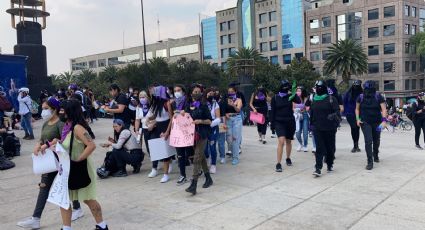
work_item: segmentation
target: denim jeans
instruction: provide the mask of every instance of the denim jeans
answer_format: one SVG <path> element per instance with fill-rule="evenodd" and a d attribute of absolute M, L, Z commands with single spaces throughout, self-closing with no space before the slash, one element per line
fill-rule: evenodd
<path fill-rule="evenodd" d="M 208 141 L 205 150 L 205 154 L 208 159 L 209 157 L 210 155 L 211 157 L 211 165 L 216 165 L 217 157 L 217 142 L 219 133 L 219 129 L 218 126 L 211 128 L 211 132 L 208 138 Z"/>
<path fill-rule="evenodd" d="M 303 119 L 299 121 L 300 123 L 300 128 L 298 132 L 296 133 L 296 137 L 300 145 L 304 146 L 302 147 L 307 147 L 308 143 L 309 122 L 309 117 L 307 113 L 305 111 L 303 114 Z M 301 133 L 303 133 L 303 137 L 301 137 Z"/>
<path fill-rule="evenodd" d="M 31 124 L 32 114 L 33 113 L 29 112 L 26 114 L 21 116 L 21 125 L 25 132 L 25 135 L 28 136 L 33 136 L 33 132 Z"/>
<path fill-rule="evenodd" d="M 232 152 L 233 159 L 239 159 L 239 155 L 240 145 L 242 137 L 242 119 L 241 115 L 235 115 L 237 116 L 230 117 L 227 121 L 227 128 L 228 126 L 227 135 L 227 139 L 230 146 L 230 148 Z"/>
<path fill-rule="evenodd" d="M 225 145 L 226 133 L 219 133 L 218 136 L 218 141 L 217 139 L 218 145 L 218 149 L 220 156 L 220 158 L 225 158 Z"/>

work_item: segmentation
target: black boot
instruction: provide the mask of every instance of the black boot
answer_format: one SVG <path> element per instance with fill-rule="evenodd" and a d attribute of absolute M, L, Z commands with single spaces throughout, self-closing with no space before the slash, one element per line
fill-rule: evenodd
<path fill-rule="evenodd" d="M 374 154 L 374 161 L 375 163 L 379 163 L 380 161 L 378 154 Z"/>
<path fill-rule="evenodd" d="M 133 165 L 133 174 L 137 174 L 140 173 L 141 168 L 142 164 L 140 163 Z"/>
<path fill-rule="evenodd" d="M 196 195 L 197 184 L 197 180 L 193 179 L 192 180 L 190 186 L 185 190 L 186 192 L 191 193 L 193 194 L 191 195 Z"/>
<path fill-rule="evenodd" d="M 368 159 L 368 163 L 366 167 L 366 170 L 372 170 L 373 168 L 373 161 L 370 157 L 370 159 Z"/>
<path fill-rule="evenodd" d="M 205 178 L 206 176 L 205 184 L 204 182 L 203 188 L 207 188 L 213 185 L 213 181 L 210 175 L 210 173 L 205 173 Z"/>

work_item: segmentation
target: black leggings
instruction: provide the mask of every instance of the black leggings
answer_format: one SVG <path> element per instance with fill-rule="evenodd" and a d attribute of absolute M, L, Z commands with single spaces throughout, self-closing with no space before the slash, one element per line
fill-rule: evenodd
<path fill-rule="evenodd" d="M 131 165 L 134 167 L 141 164 L 144 158 L 144 154 L 141 148 L 129 151 L 125 150 L 114 150 L 113 149 L 111 158 L 112 157 L 116 165 L 118 170 L 124 170 L 125 172 L 126 166 L 127 164 Z"/>
<path fill-rule="evenodd" d="M 421 129 L 424 133 L 424 143 L 425 141 L 425 119 L 417 119 L 412 123 L 414 123 L 415 131 L 415 144 L 418 145 L 419 145 L 419 141 L 421 133 Z"/>
<path fill-rule="evenodd" d="M 357 147 L 358 147 L 359 138 L 360 134 L 360 129 L 357 125 L 357 124 L 356 120 L 355 115 L 347 115 L 346 117 L 351 129 L 351 135 L 353 142 L 354 146 Z"/>
<path fill-rule="evenodd" d="M 323 160 L 324 156 L 326 158 L 326 162 L 328 167 L 332 167 L 334 163 L 335 153 L 335 147 L 336 130 L 330 131 L 322 131 L 316 130 L 313 132 L 316 144 L 316 153 L 315 155 L 316 159 L 316 163 L 315 168 L 321 170 L 323 166 Z"/>
<path fill-rule="evenodd" d="M 365 141 L 365 146 L 368 162 L 369 163 L 373 163 L 373 159 L 379 158 L 378 157 L 379 150 L 380 144 L 380 131 L 377 131 L 379 124 L 369 124 L 365 122 L 362 125 L 362 130 Z"/>
<path fill-rule="evenodd" d="M 190 156 L 193 156 L 194 152 L 193 146 L 189 146 L 191 147 L 180 147 L 176 148 L 178 161 L 178 165 L 180 170 L 180 175 L 186 177 L 186 170 L 185 170 Z"/>

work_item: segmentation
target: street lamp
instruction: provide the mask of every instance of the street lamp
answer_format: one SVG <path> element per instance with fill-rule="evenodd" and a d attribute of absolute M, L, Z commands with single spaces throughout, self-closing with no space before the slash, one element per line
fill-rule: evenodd
<path fill-rule="evenodd" d="M 143 43 L 144 57 L 144 61 L 147 66 L 147 57 L 146 46 L 145 31 L 144 14 L 144 9 L 143 0 L 141 0 L 141 8 L 142 18 L 142 22 L 143 38 Z"/>

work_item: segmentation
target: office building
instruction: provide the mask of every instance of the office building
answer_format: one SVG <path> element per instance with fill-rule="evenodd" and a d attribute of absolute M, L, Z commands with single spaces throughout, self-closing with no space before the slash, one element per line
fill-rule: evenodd
<path fill-rule="evenodd" d="M 136 47 L 128 48 L 103 53 L 70 59 L 70 67 L 72 71 L 77 74 L 82 70 L 89 69 L 96 73 L 100 72 L 107 66 L 111 66 L 122 67 L 132 63 L 135 64 L 140 64 L 144 63 L 144 55 L 143 46 Z M 201 61 L 201 51 L 200 37 L 198 35 L 175 39 L 170 38 L 153 44 L 148 44 L 146 47 L 146 55 L 148 60 L 158 57 L 164 58 L 169 62 L 175 62 L 181 58 L 185 58 L 188 60 L 194 60 Z"/>

